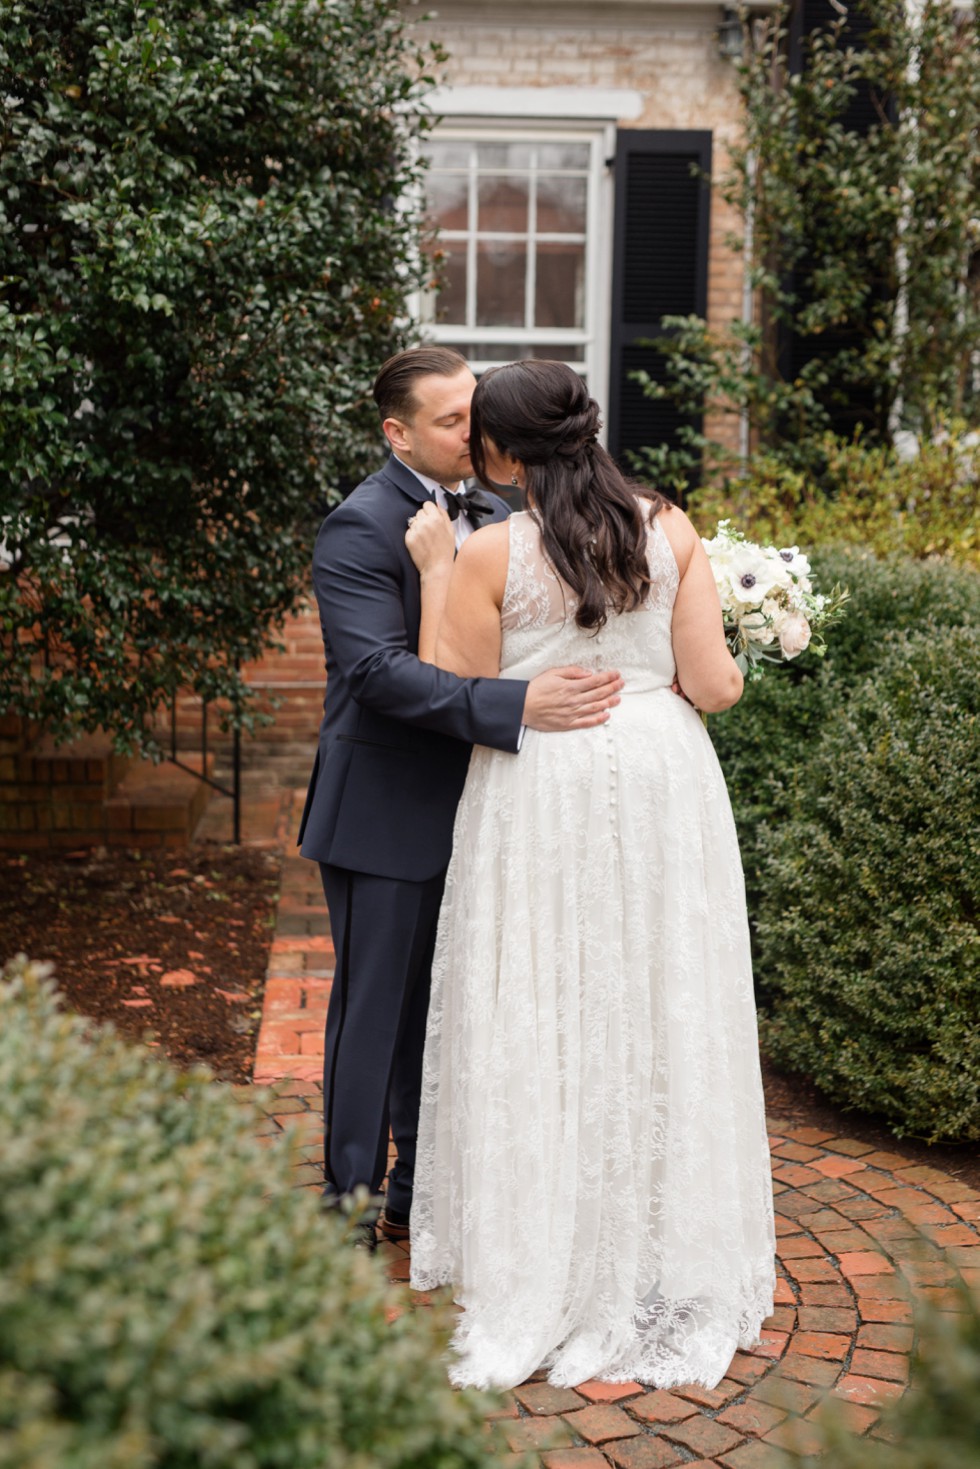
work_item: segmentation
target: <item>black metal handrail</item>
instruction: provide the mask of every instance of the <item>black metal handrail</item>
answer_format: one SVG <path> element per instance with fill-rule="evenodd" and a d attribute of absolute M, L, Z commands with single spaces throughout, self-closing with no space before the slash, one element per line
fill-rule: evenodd
<path fill-rule="evenodd" d="M 207 774 L 208 752 L 208 701 L 201 699 L 201 769 L 196 770 L 177 756 L 177 704 L 179 695 L 176 689 L 171 696 L 170 709 L 170 753 L 166 758 L 173 764 L 206 784 L 218 793 L 231 799 L 233 804 L 233 843 L 241 844 L 241 732 L 236 722 L 232 729 L 232 784 L 231 789 Z"/>

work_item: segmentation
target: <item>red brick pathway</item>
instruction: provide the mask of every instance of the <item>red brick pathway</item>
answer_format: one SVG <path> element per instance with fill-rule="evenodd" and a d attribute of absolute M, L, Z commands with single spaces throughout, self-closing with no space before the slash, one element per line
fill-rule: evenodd
<path fill-rule="evenodd" d="M 902 1393 L 908 1380 L 914 1303 L 923 1298 L 949 1306 L 949 1287 L 961 1278 L 980 1290 L 980 1193 L 940 1171 L 852 1139 L 808 1128 L 786 1127 L 770 1117 L 778 1250 L 777 1304 L 754 1351 L 737 1353 L 718 1389 L 648 1390 L 640 1385 L 587 1383 L 568 1391 L 536 1379 L 508 1394 L 499 1427 L 503 1435 L 502 1464 L 534 1449 L 546 1469 L 666 1469 L 673 1465 L 750 1469 L 773 1465 L 783 1445 L 805 1452 L 812 1447 L 813 1423 L 828 1395 L 838 1400 L 855 1432 L 875 1435 L 883 1402 Z M 277 927 L 273 942 L 254 1080 L 276 1085 L 268 1126 L 270 1135 L 292 1125 L 304 1129 L 300 1183 L 318 1187 L 321 1176 L 321 1095 L 322 1033 L 334 958 L 317 867 L 299 858 L 287 840 Z M 385 1244 L 384 1249 L 392 1280 L 408 1280 L 408 1250 Z M 285 793 L 277 830 L 286 834 L 304 793 Z"/>

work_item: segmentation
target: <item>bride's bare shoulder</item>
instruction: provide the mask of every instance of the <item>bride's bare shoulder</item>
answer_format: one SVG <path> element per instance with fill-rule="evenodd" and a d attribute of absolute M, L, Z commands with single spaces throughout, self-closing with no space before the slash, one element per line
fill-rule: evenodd
<path fill-rule="evenodd" d="M 509 550 L 508 520 L 504 520 L 481 527 L 463 541 L 456 558 L 456 568 L 462 575 L 477 577 L 492 584 L 503 583 L 506 579 Z"/>
<path fill-rule="evenodd" d="M 460 548 L 459 555 L 486 557 L 492 557 L 501 553 L 506 554 L 509 538 L 509 518 L 480 527 L 466 538 Z"/>
<path fill-rule="evenodd" d="M 674 503 L 668 501 L 663 504 L 656 517 L 671 547 L 681 576 L 686 569 L 699 538 L 697 533 L 687 514 Z"/>

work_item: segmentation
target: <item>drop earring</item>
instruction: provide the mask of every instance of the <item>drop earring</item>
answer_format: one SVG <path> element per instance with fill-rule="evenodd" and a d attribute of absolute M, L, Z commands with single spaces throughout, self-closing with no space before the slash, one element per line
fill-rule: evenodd
<path fill-rule="evenodd" d="M 512 472 L 510 482 L 513 487 L 518 487 L 518 482 L 516 472 Z"/>

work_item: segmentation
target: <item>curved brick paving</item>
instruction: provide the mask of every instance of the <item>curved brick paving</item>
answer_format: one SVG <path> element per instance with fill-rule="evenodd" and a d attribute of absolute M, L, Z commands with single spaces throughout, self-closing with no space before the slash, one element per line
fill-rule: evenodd
<path fill-rule="evenodd" d="M 914 1301 L 919 1297 L 950 1306 L 950 1288 L 960 1278 L 980 1289 L 980 1193 L 946 1174 L 851 1139 L 804 1127 L 782 1128 L 770 1117 L 779 1263 L 777 1304 L 756 1350 L 737 1354 L 718 1389 L 648 1390 L 639 1385 L 582 1384 L 573 1392 L 536 1379 L 509 1394 L 500 1421 L 501 1463 L 519 1463 L 521 1453 L 534 1449 L 547 1469 L 662 1469 L 679 1464 L 741 1469 L 772 1466 L 782 1445 L 804 1451 L 813 1447 L 813 1419 L 828 1394 L 836 1399 L 856 1432 L 876 1434 L 883 1400 L 902 1394 L 908 1379 Z M 267 1133 L 298 1125 L 304 1132 L 299 1182 L 318 1187 L 321 1178 L 320 1109 L 322 1030 L 334 959 L 316 866 L 287 854 L 256 1062 L 255 1081 L 276 1084 Z M 382 1248 L 393 1280 L 408 1279 L 407 1250 L 387 1244 Z M 288 800 L 278 830 L 290 830 Z"/>

